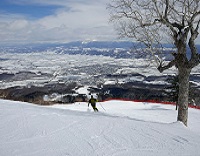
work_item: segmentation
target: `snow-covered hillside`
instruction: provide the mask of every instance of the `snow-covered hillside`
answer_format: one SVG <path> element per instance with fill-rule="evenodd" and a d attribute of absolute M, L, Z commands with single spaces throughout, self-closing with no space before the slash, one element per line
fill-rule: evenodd
<path fill-rule="evenodd" d="M 176 121 L 177 112 L 175 110 L 174 106 L 157 104 L 115 101 L 109 101 L 96 104 L 100 111 L 99 113 L 94 113 L 91 109 L 91 107 L 88 108 L 87 103 L 77 103 L 69 105 L 37 106 L 27 103 L 16 102 L 12 101 L 0 100 L 0 155 L 3 156 L 98 156 L 154 156 L 200 156 L 200 135 L 199 131 L 200 127 L 200 110 L 189 109 L 189 123 L 187 128 L 180 123 Z"/>

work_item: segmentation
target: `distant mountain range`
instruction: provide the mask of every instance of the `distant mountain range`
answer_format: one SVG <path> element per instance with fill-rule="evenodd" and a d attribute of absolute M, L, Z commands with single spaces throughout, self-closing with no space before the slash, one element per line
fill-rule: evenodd
<path fill-rule="evenodd" d="M 27 45 L 11 46 L 4 46 L 0 47 L 0 52 L 22 53 L 29 53 L 38 52 L 51 51 L 57 53 L 76 55 L 78 54 L 85 55 L 99 55 L 112 57 L 117 58 L 140 58 L 149 57 L 150 54 L 145 52 L 145 46 L 141 44 L 135 42 L 125 41 L 87 41 L 89 42 L 83 41 L 77 41 L 73 42 L 66 43 L 42 44 Z M 155 54 L 166 58 L 166 60 L 172 60 L 170 52 L 176 50 L 172 44 L 163 44 L 162 46 L 164 47 L 162 53 Z M 197 45 L 197 49 L 198 49 L 200 54 L 200 45 Z M 188 52 L 188 57 L 191 57 L 190 56 Z M 188 51 L 189 53 L 189 48 L 188 47 Z"/>

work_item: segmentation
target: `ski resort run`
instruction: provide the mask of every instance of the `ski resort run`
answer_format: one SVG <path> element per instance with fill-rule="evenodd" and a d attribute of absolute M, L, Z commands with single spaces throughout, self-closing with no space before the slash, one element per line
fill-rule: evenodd
<path fill-rule="evenodd" d="M 200 156 L 200 136 L 199 132 L 200 126 L 200 110 L 189 108 L 189 113 L 188 128 L 181 123 L 176 121 L 177 113 L 174 105 L 167 105 L 156 103 L 141 102 L 121 101 L 115 100 L 97 103 L 98 113 L 93 111 L 87 104 L 83 102 L 66 105 L 59 104 L 50 106 L 40 106 L 29 103 L 25 103 L 5 100 L 0 100 L 0 155 L 3 156 L 74 156 Z"/>

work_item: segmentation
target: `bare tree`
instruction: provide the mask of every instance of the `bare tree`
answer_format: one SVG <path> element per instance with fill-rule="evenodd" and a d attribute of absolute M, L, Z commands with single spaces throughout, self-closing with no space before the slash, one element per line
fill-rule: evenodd
<path fill-rule="evenodd" d="M 178 51 L 173 52 L 174 59 L 169 62 L 165 63 L 159 58 L 155 58 L 158 66 L 158 70 L 161 72 L 174 66 L 176 66 L 178 70 L 179 80 L 179 94 L 178 103 L 179 107 L 177 120 L 183 122 L 187 127 L 188 111 L 188 103 L 189 81 L 189 77 L 192 69 L 200 63 L 200 56 L 198 53 L 195 43 L 199 33 L 200 17 L 200 0 L 113 0 L 108 6 L 110 13 L 111 20 L 115 25 L 120 37 L 134 38 L 136 41 L 144 43 L 150 52 L 154 54 L 156 50 L 158 50 L 159 45 L 164 41 L 165 37 L 169 36 Z M 186 54 L 187 45 L 191 54 L 189 59 Z"/>

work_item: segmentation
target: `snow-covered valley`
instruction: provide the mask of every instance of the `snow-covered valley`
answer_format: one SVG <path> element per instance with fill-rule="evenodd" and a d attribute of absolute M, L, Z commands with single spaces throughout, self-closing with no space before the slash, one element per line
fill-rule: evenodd
<path fill-rule="evenodd" d="M 116 81 L 121 83 L 133 81 L 142 81 L 147 84 L 166 84 L 165 80 L 162 76 L 173 75 L 178 71 L 174 68 L 170 69 L 161 74 L 157 69 L 157 64 L 150 55 L 146 53 L 139 47 L 134 47 L 134 43 L 130 42 L 91 42 L 87 43 L 75 42 L 74 43 L 51 45 L 8 47 L 1 47 L 0 50 L 1 55 L 0 58 L 0 82 L 1 80 L 0 88 L 5 88 L 15 86 L 40 85 L 51 82 L 68 83 L 75 81 L 84 84 L 91 84 L 104 83 Z M 192 75 L 192 81 L 198 86 L 200 86 L 199 82 L 200 68 L 193 68 Z M 171 56 L 170 52 L 175 50 L 173 48 L 169 48 L 169 44 L 159 57 L 169 60 Z M 111 78 L 107 75 L 118 75 L 118 78 Z"/>
<path fill-rule="evenodd" d="M 167 79 L 177 73 L 177 68 L 172 68 L 161 73 L 157 70 L 156 62 L 151 59 L 149 55 L 145 54 L 141 49 L 137 50 L 126 43 L 110 42 L 104 42 L 100 43 L 92 42 L 90 43 L 73 43 L 64 45 L 33 47 L 10 47 L 0 48 L 1 52 L 0 61 L 0 95 L 3 99 L 6 95 L 9 99 L 28 101 L 23 99 L 24 96 L 30 97 L 44 94 L 48 94 L 70 90 L 68 86 L 75 82 L 77 86 L 113 86 L 110 88 L 105 88 L 104 91 L 113 89 L 113 93 L 120 88 L 128 90 L 124 95 L 114 95 L 114 97 L 137 99 L 146 99 L 159 98 L 159 100 L 166 96 L 164 90 L 168 84 Z M 199 94 L 200 86 L 200 68 L 197 67 L 192 70 L 191 78 L 191 82 L 195 90 L 194 93 L 194 99 L 198 105 L 200 102 Z M 166 48 L 165 51 L 167 52 L 174 49 Z M 170 54 L 162 56 L 168 58 Z M 18 95 L 20 91 L 20 97 L 13 97 Z M 50 87 L 52 90 L 48 91 Z M 6 90 L 8 87 L 9 91 Z"/>
<path fill-rule="evenodd" d="M 117 81 L 113 78 L 109 79 L 106 75 L 113 74 L 126 74 L 130 75 L 119 79 L 119 81 L 124 82 L 134 81 L 134 77 L 132 77 L 131 74 L 138 74 L 138 76 L 148 77 L 151 76 L 163 76 L 156 68 L 154 63 L 150 64 L 149 60 L 141 58 L 133 59 L 135 58 L 125 59 L 117 59 L 112 57 L 102 56 L 80 55 L 58 54 L 54 52 L 43 52 L 39 53 L 5 53 L 1 54 L 1 64 L 0 73 L 5 75 L 1 79 L 2 82 L 0 86 L 1 88 L 5 88 L 15 86 L 42 85 L 46 82 L 53 82 L 68 83 L 74 81 L 79 82 L 83 84 L 89 84 L 104 83 L 108 81 Z M 177 70 L 173 69 L 163 74 L 175 74 Z M 143 81 L 143 77 L 135 78 L 138 81 Z M 156 83 L 153 81 L 149 82 L 147 80 L 146 83 Z"/>
<path fill-rule="evenodd" d="M 110 101 L 97 103 L 97 106 L 100 112 L 96 113 L 92 111 L 91 107 L 88 108 L 87 103 L 76 103 L 68 105 L 39 106 L 28 103 L 17 102 L 4 100 L 0 100 L 0 155 L 5 156 L 14 156 L 18 155 L 23 156 L 42 156 L 46 155 L 51 156 L 115 156 L 125 156 L 129 155 L 140 156 L 199 156 L 200 152 L 199 146 L 200 142 L 200 136 L 199 132 L 200 126 L 200 111 L 195 109 L 189 109 L 189 113 L 188 128 L 176 121 L 177 111 L 175 111 L 175 106 L 149 103 L 121 101 Z"/>

